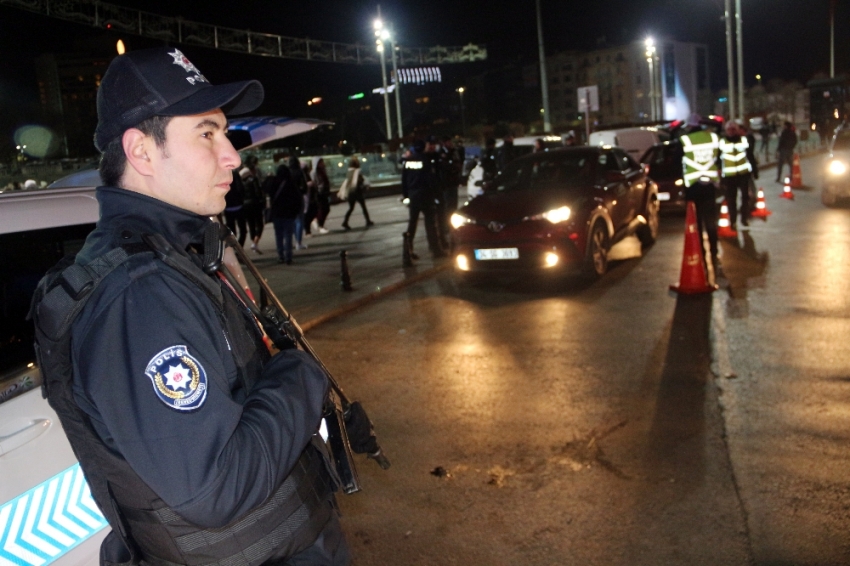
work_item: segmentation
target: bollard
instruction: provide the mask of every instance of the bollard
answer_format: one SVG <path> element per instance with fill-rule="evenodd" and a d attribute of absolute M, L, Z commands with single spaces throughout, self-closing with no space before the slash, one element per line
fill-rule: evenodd
<path fill-rule="evenodd" d="M 402 256 L 403 262 L 403 267 L 411 267 L 414 265 L 412 260 L 411 251 L 411 241 L 409 232 L 403 232 L 403 252 Z"/>
<path fill-rule="evenodd" d="M 343 250 L 339 252 L 341 263 L 341 286 L 344 291 L 352 291 L 351 279 L 348 267 L 347 256 L 347 251 Z"/>

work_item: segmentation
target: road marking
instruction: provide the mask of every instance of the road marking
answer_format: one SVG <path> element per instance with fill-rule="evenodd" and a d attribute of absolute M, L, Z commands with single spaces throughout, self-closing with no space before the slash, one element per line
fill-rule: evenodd
<path fill-rule="evenodd" d="M 720 293 L 715 293 L 713 297 L 711 333 L 712 337 L 712 373 L 718 377 L 734 378 L 736 375 L 732 367 L 729 354 L 728 341 L 726 330 L 726 319 L 724 315 L 724 305 L 723 301 L 720 297 Z"/>

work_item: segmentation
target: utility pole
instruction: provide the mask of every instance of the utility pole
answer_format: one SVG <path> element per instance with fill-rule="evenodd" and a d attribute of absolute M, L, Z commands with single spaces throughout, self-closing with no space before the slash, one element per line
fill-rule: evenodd
<path fill-rule="evenodd" d="M 733 54 L 732 35 L 731 0 L 725 0 L 725 7 L 724 16 L 726 27 L 726 40 L 727 60 L 728 74 L 727 72 L 728 92 L 727 96 L 728 108 L 728 118 L 733 121 L 736 109 L 735 100 L 734 62 Z"/>
<path fill-rule="evenodd" d="M 835 63 L 834 40 L 834 28 L 835 14 L 836 0 L 829 0 L 830 2 L 829 12 L 830 18 L 830 78 L 835 78 Z"/>
<path fill-rule="evenodd" d="M 543 39 L 540 0 L 536 0 L 536 11 L 538 39 L 539 57 L 541 84 L 543 108 L 544 133 L 550 133 L 552 129 L 551 122 L 551 118 L 549 105 L 548 86 L 544 44 Z"/>
<path fill-rule="evenodd" d="M 741 0 L 735 0 L 736 4 L 736 33 L 737 55 L 738 88 L 739 118 L 742 123 L 745 118 L 744 79 L 742 47 L 742 28 L 741 5 Z"/>

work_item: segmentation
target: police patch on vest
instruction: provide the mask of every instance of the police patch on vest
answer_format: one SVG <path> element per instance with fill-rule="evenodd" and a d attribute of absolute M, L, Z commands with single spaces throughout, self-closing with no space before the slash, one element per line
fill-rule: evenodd
<path fill-rule="evenodd" d="M 197 359 L 190 355 L 186 346 L 176 345 L 165 349 L 153 357 L 147 365 L 145 373 L 151 380 L 155 392 L 161 401 L 171 408 L 182 411 L 190 411 L 201 407 L 206 398 L 207 386 L 207 377 L 204 369 Z"/>

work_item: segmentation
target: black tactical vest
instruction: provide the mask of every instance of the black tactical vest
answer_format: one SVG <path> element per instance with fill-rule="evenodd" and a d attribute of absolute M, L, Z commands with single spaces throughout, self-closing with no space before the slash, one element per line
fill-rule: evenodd
<path fill-rule="evenodd" d="M 254 321 L 239 300 L 216 279 L 206 274 L 188 253 L 174 249 L 160 236 L 145 236 L 145 242 L 137 241 L 116 248 L 86 265 L 73 264 L 73 258 L 66 258 L 44 276 L 34 296 L 30 314 L 35 323 L 36 353 L 43 379 L 43 393 L 58 416 L 91 489 L 92 495 L 112 528 L 101 548 L 101 564 L 137 564 L 141 562 L 158 566 L 190 565 L 253 566 L 295 555 L 312 544 L 331 515 L 331 485 L 325 466 L 324 446 L 318 439 L 306 448 L 288 477 L 268 500 L 247 514 L 220 528 L 204 528 L 190 523 L 171 510 L 139 477 L 122 457 L 111 451 L 100 439 L 86 415 L 78 406 L 72 393 L 71 325 L 101 281 L 119 265 L 135 278 L 156 269 L 175 269 L 199 287 L 215 305 L 223 327 L 228 335 L 242 384 L 248 392 L 265 359 L 243 354 L 257 351 L 252 341 L 262 341 Z"/>

